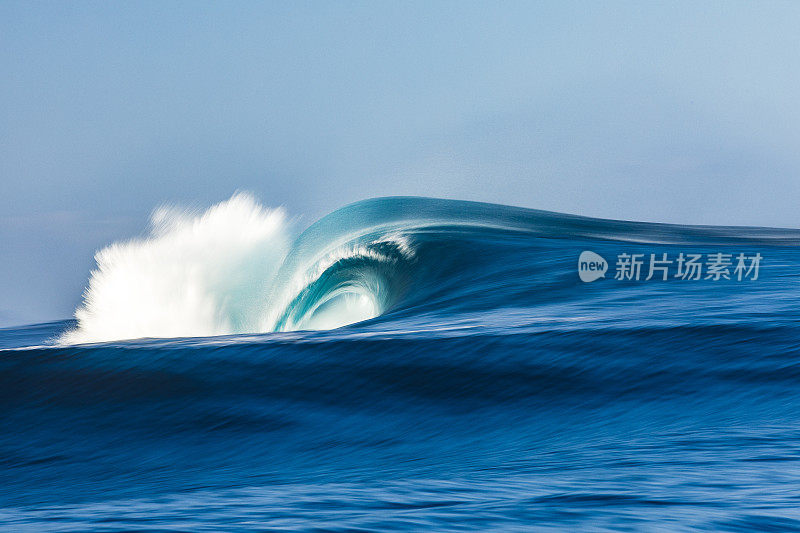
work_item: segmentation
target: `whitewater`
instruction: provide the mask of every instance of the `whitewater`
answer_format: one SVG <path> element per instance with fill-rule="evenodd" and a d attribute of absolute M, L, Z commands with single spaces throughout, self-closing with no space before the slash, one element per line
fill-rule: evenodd
<path fill-rule="evenodd" d="M 97 252 L 83 298 L 72 319 L 0 330 L 0 531 L 299 531 L 762 530 L 800 530 L 800 310 L 800 229 L 676 225 L 599 219 L 485 203 L 414 197 L 375 198 L 342 207 L 304 228 L 282 208 L 266 207 L 250 194 L 240 193 L 206 209 L 158 208 L 143 235 L 115 242 Z M 579 257 L 607 262 L 607 274 L 581 281 Z M 699 258 L 703 275 L 685 276 L 683 259 Z M 641 275 L 623 269 L 631 257 L 640 261 Z M 736 272 L 737 256 L 750 268 Z M 647 269 L 658 258 L 664 270 Z"/>
<path fill-rule="evenodd" d="M 83 304 L 76 312 L 77 328 L 62 335 L 60 341 L 64 343 L 96 342 L 147 337 L 183 337 L 265 332 L 290 329 L 329 329 L 378 316 L 384 310 L 385 302 L 378 280 L 364 287 L 354 281 L 333 290 L 299 321 L 279 321 L 288 304 L 335 264 L 350 261 L 391 262 L 395 259 L 380 250 L 389 246 L 409 258 L 413 253 L 407 241 L 401 236 L 386 233 L 369 242 L 354 243 L 361 235 L 340 238 L 277 279 L 279 271 L 289 255 L 292 230 L 283 209 L 265 209 L 250 194 L 238 193 L 228 200 L 200 212 L 165 207 L 155 210 L 146 236 L 112 244 L 97 253 Z"/>

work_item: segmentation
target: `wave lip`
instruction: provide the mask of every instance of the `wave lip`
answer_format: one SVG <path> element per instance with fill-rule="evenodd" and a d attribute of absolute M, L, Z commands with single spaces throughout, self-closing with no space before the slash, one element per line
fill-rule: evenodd
<path fill-rule="evenodd" d="M 407 238 L 397 235 L 386 235 L 368 243 L 341 246 L 320 259 L 315 257 L 310 267 L 300 269 L 286 291 L 282 285 L 276 284 L 276 292 L 283 290 L 283 294 L 277 299 L 272 316 L 268 316 L 265 329 L 269 331 L 292 331 L 302 329 L 332 329 L 379 316 L 394 305 L 402 291 L 399 284 L 415 254 Z"/>

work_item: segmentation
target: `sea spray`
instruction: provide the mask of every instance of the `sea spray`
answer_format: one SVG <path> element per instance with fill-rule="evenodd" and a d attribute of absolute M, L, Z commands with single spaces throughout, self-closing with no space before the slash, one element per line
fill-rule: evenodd
<path fill-rule="evenodd" d="M 247 193 L 239 193 L 199 213 L 165 206 L 153 212 L 147 236 L 109 245 L 94 256 L 97 264 L 91 274 L 82 305 L 76 310 L 77 328 L 64 334 L 60 340 L 66 343 L 90 342 L 147 337 L 207 336 L 255 331 L 261 319 L 271 281 L 288 251 L 290 242 L 287 218 L 283 209 L 266 209 Z"/>

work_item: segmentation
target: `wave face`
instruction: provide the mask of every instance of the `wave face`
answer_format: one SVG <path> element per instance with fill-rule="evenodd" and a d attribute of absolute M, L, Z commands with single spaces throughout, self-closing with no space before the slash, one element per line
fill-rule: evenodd
<path fill-rule="evenodd" d="M 387 198 L 362 201 L 329 214 L 296 236 L 283 211 L 265 209 L 247 195 L 238 195 L 204 212 L 159 211 L 147 235 L 102 250 L 76 320 L 0 330 L 0 529 L 17 530 L 424 530 L 637 529 L 780 530 L 800 528 L 794 484 L 800 467 L 800 282 L 800 230 L 683 226 L 602 220 L 495 205 L 421 198 Z M 579 259 L 586 250 L 607 261 L 605 277 L 584 283 L 579 276 Z M 679 257 L 699 256 L 704 269 L 698 279 L 679 275 Z M 626 256 L 642 259 L 640 279 L 615 279 Z M 711 263 L 719 253 L 730 263 L 718 277 Z"/>

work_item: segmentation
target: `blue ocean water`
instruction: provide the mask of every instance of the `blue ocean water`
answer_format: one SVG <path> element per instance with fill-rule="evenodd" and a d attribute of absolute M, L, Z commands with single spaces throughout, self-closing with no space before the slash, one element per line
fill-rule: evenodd
<path fill-rule="evenodd" d="M 389 198 L 359 202 L 328 215 L 294 239 L 272 282 L 270 331 L 201 337 L 65 342 L 79 324 L 72 320 L 0 330 L 0 529 L 8 531 L 274 531 L 654 530 L 773 531 L 800 530 L 800 248 L 800 230 L 682 226 L 601 220 L 496 205 L 417 198 Z M 588 250 L 607 260 L 606 276 L 588 283 L 579 278 L 579 256 Z M 348 321 L 368 307 L 370 318 L 327 331 L 319 328 Z M 700 265 L 699 276 L 686 276 L 684 257 Z M 630 257 L 641 261 L 639 275 L 623 266 Z"/>

